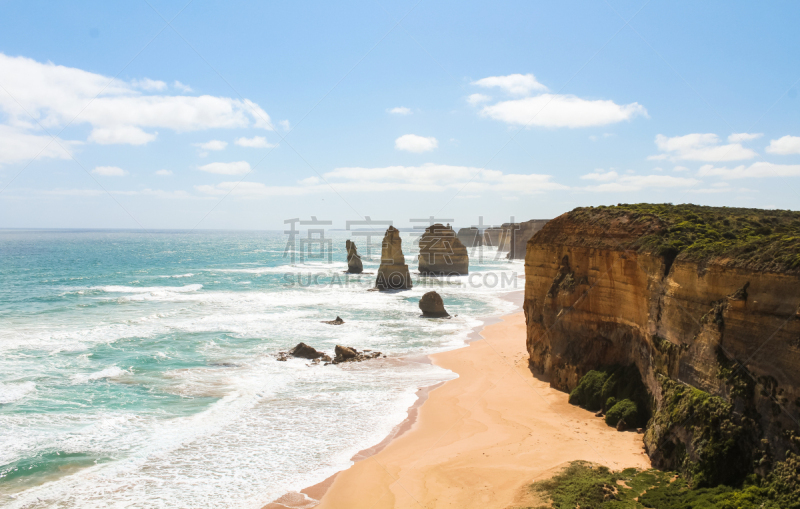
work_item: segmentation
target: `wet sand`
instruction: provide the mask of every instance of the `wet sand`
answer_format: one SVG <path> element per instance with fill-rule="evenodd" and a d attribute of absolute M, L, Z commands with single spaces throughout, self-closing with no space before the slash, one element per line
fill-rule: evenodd
<path fill-rule="evenodd" d="M 457 373 L 459 377 L 431 390 L 426 401 L 418 409 L 415 421 L 406 421 L 407 432 L 397 434 L 382 448 L 330 479 L 322 497 L 318 509 L 359 509 L 439 507 L 468 508 L 502 508 L 526 503 L 526 486 L 536 479 L 548 477 L 571 460 L 587 460 L 616 469 L 631 467 L 648 468 L 649 461 L 643 450 L 642 435 L 632 432 L 618 432 L 592 413 L 568 404 L 568 394 L 550 388 L 547 380 L 535 376 L 528 368 L 523 313 L 514 313 L 484 328 L 480 339 L 463 348 L 430 356 L 433 363 Z"/>

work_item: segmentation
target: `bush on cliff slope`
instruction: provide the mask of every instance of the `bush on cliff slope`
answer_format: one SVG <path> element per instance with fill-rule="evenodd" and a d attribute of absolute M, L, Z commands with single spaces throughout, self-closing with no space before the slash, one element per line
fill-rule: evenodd
<path fill-rule="evenodd" d="M 791 454 L 785 461 L 779 463 L 771 475 L 764 479 L 752 478 L 750 483 L 737 490 L 723 485 L 712 488 L 691 488 L 681 475 L 653 470 L 640 471 L 632 468 L 614 473 L 607 468 L 582 461 L 572 462 L 567 468 L 552 478 L 534 483 L 529 488 L 547 499 L 551 505 L 538 508 L 572 509 L 576 507 L 599 509 L 640 509 L 647 508 L 670 509 L 800 509 L 800 458 Z"/>
<path fill-rule="evenodd" d="M 625 399 L 612 405 L 605 416 L 605 422 L 610 426 L 616 426 L 621 421 L 630 426 L 641 421 L 638 416 L 638 407 L 632 400 Z"/>
<path fill-rule="evenodd" d="M 610 222 L 625 216 L 635 224 L 656 220 L 661 224 L 658 232 L 643 236 L 624 248 L 636 248 L 646 252 L 655 252 L 668 260 L 668 265 L 677 257 L 695 260 L 707 260 L 718 258 L 734 265 L 759 270 L 783 272 L 800 272 L 800 212 L 781 210 L 769 210 L 723 207 L 709 207 L 690 204 L 620 204 L 616 206 L 607 206 L 578 208 L 569 213 L 573 219 L 581 219 L 596 223 Z"/>
<path fill-rule="evenodd" d="M 643 427 L 649 418 L 650 398 L 635 365 L 629 366 L 614 366 L 599 370 L 591 370 L 583 376 L 576 387 L 570 394 L 569 402 L 592 411 L 602 410 L 608 412 L 617 405 L 622 405 L 616 410 L 613 422 L 605 421 L 612 425 L 616 425 L 620 416 L 624 416 L 626 424 L 630 427 Z"/>
<path fill-rule="evenodd" d="M 756 421 L 736 410 L 735 406 L 724 399 L 663 377 L 662 383 L 663 405 L 648 424 L 645 440 L 649 450 L 658 450 L 662 456 L 661 466 L 680 471 L 694 487 L 707 487 L 721 484 L 740 485 L 753 470 L 760 443 L 761 432 Z M 687 443 L 686 437 L 692 437 Z"/>

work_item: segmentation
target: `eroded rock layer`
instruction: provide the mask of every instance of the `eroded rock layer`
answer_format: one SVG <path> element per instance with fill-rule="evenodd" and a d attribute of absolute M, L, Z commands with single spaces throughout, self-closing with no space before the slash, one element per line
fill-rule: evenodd
<path fill-rule="evenodd" d="M 676 469 L 687 462 L 709 460 L 698 452 L 709 443 L 708 426 L 735 428 L 732 441 L 716 452 L 716 469 L 744 456 L 758 472 L 758 465 L 782 459 L 791 448 L 800 418 L 800 277 L 797 270 L 769 270 L 770 262 L 762 256 L 760 265 L 731 257 L 675 256 L 680 247 L 645 250 L 641 239 L 657 239 L 679 226 L 662 221 L 658 216 L 595 209 L 574 210 L 551 221 L 528 241 L 525 261 L 526 279 L 524 309 L 527 326 L 527 347 L 532 368 L 549 376 L 553 386 L 569 392 L 589 370 L 616 365 L 636 365 L 651 396 L 654 414 L 645 435 L 645 446 L 655 466 Z M 692 422 L 701 414 L 688 410 L 687 398 L 694 398 L 710 423 Z M 744 451 L 750 447 L 753 456 L 730 455 L 730 450 Z M 730 419 L 713 421 L 726 412 Z"/>
<path fill-rule="evenodd" d="M 469 260 L 466 248 L 449 225 L 445 226 L 437 223 L 427 228 L 419 240 L 420 253 L 418 257 L 418 266 L 420 273 L 434 275 L 468 275 Z"/>

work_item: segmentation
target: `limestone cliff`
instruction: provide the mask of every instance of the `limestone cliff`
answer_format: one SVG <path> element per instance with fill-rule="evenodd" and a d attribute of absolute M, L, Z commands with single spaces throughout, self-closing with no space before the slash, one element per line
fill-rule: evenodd
<path fill-rule="evenodd" d="M 454 231 L 449 225 L 445 226 L 438 223 L 428 227 L 420 238 L 419 243 L 420 252 L 418 256 L 419 270 L 421 274 L 446 276 L 451 275 L 468 275 L 469 260 L 467 250 L 463 243 L 459 240 Z"/>
<path fill-rule="evenodd" d="M 549 376 L 554 387 L 570 391 L 589 370 L 614 365 L 635 365 L 652 398 L 654 415 L 644 436 L 647 450 L 655 466 L 673 469 L 689 468 L 691 462 L 714 461 L 719 463 L 752 462 L 726 477 L 708 482 L 727 482 L 782 458 L 790 448 L 800 420 L 800 240 L 800 213 L 686 206 L 641 206 L 580 208 L 552 220 L 528 241 L 525 262 L 526 277 L 524 309 L 527 326 L 527 347 L 532 368 Z M 725 448 L 708 449 L 708 434 L 724 424 L 735 427 Z M 710 422 L 726 412 L 731 419 L 706 423 L 694 422 L 702 413 L 687 410 L 681 399 L 694 396 Z M 711 411 L 705 393 L 717 402 Z"/>
<path fill-rule="evenodd" d="M 538 220 L 534 219 L 525 222 L 509 224 L 508 228 L 510 239 L 508 246 L 509 253 L 508 256 L 509 259 L 525 259 L 527 242 L 533 235 L 542 229 L 549 220 Z"/>
<path fill-rule="evenodd" d="M 497 247 L 499 251 L 508 251 L 508 259 L 524 259 L 527 241 L 549 221 L 534 219 L 519 223 L 504 223 L 500 226 L 487 228 L 482 231 L 475 227 L 461 228 L 458 232 L 457 236 L 462 243 L 469 248 L 481 246 L 488 246 Z"/>
<path fill-rule="evenodd" d="M 401 289 L 408 289 L 412 287 L 411 277 L 402 250 L 402 243 L 399 231 L 391 225 L 387 230 L 383 239 L 381 260 L 376 279 L 376 288 L 380 290 Z"/>

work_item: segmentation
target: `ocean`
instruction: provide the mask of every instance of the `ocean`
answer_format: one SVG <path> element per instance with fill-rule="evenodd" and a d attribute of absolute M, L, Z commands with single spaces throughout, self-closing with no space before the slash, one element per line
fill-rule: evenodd
<path fill-rule="evenodd" d="M 523 265 L 487 248 L 471 254 L 470 276 L 414 279 L 414 289 L 400 292 L 366 291 L 373 285 L 380 256 L 380 237 L 374 238 L 371 260 L 364 253 L 363 239 L 348 232 L 325 232 L 330 242 L 318 258 L 291 249 L 283 232 L 1 230 L 0 243 L 0 506 L 12 508 L 185 507 L 258 508 L 287 492 L 310 486 L 351 465 L 352 455 L 382 441 L 405 417 L 418 389 L 454 378 L 455 374 L 425 362 L 425 354 L 462 347 L 471 331 L 486 317 L 508 313 L 515 307 L 503 296 L 523 288 Z M 324 367 L 299 358 L 280 363 L 275 356 L 302 341 L 332 355 L 335 344 L 382 351 L 387 358 Z M 418 300 L 429 289 L 440 292 L 452 319 L 421 319 Z M 346 276 L 345 239 L 356 240 L 367 274 Z M 412 274 L 416 270 L 415 234 L 403 232 L 403 249 Z M 320 323 L 338 316 L 346 322 L 341 327 Z"/>

